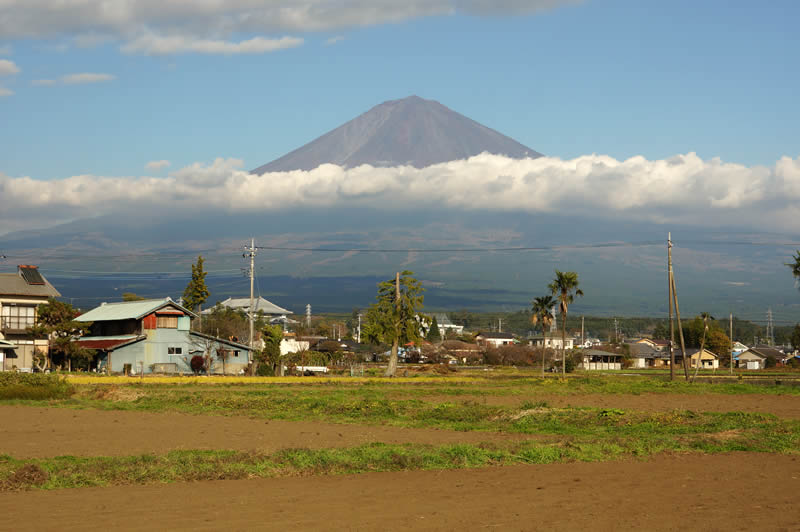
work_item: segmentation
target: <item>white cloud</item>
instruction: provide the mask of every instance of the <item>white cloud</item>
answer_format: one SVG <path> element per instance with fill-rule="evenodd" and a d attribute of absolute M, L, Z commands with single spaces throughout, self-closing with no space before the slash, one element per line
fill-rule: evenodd
<path fill-rule="evenodd" d="M 457 14 L 494 15 L 531 13 L 567 4 L 574 4 L 577 0 L 269 0 L 201 0 L 0 0 L 0 39 L 31 38 L 39 39 L 72 38 L 76 44 L 96 43 L 96 39 L 116 38 L 128 42 L 122 46 L 129 50 L 155 53 L 139 41 L 152 35 L 169 40 L 176 39 L 176 35 L 195 41 L 200 48 L 234 47 L 242 43 L 228 42 L 227 38 L 233 34 L 266 35 L 282 32 L 315 32 L 399 22 L 416 18 Z M 238 53 L 229 51 L 208 53 Z M 186 52 L 178 45 L 178 52 Z"/>
<path fill-rule="evenodd" d="M 0 76 L 9 75 L 13 75 L 19 73 L 20 71 L 19 67 L 12 61 L 4 59 L 0 59 Z"/>
<path fill-rule="evenodd" d="M 146 164 L 145 168 L 152 171 L 158 171 L 170 166 L 170 161 L 166 160 L 158 160 L 156 161 L 151 161 Z"/>
<path fill-rule="evenodd" d="M 60 81 L 64 84 L 85 84 L 111 81 L 115 79 L 114 75 L 103 73 L 77 73 L 61 76 Z"/>
<path fill-rule="evenodd" d="M 325 45 L 328 46 L 333 45 L 345 39 L 344 36 L 339 35 L 328 38 L 325 42 Z"/>
<path fill-rule="evenodd" d="M 14 94 L 15 93 L 11 90 L 4 87 L 0 86 L 0 97 L 10 96 Z"/>
<path fill-rule="evenodd" d="M 0 226 L 13 223 L 44 223 L 57 219 L 84 216 L 87 210 L 100 215 L 119 209 L 161 209 L 196 211 L 199 207 L 236 211 L 320 207 L 382 206 L 401 210 L 405 205 L 473 211 L 515 211 L 549 213 L 580 213 L 586 216 L 627 220 L 760 228 L 780 227 L 785 231 L 800 231 L 800 159 L 784 157 L 770 167 L 749 167 L 716 159 L 704 160 L 692 153 L 661 160 L 648 160 L 639 156 L 621 161 L 604 155 L 589 155 L 570 160 L 549 157 L 521 160 L 486 154 L 418 169 L 411 167 L 374 168 L 366 165 L 350 169 L 328 164 L 311 171 L 278 172 L 257 176 L 242 170 L 242 160 L 220 158 L 208 165 L 196 163 L 161 178 L 147 177 L 131 178 L 84 175 L 44 181 L 24 177 L 14 178 L 0 175 L 0 193 L 7 207 L 0 212 Z"/>
<path fill-rule="evenodd" d="M 105 73 L 75 73 L 64 75 L 56 79 L 40 79 L 32 80 L 31 84 L 35 86 L 46 86 L 65 85 L 88 84 L 113 81 L 116 77 L 114 75 Z"/>
<path fill-rule="evenodd" d="M 232 55 L 233 54 L 257 54 L 275 51 L 288 48 L 297 47 L 303 44 L 303 39 L 291 37 L 283 37 L 276 39 L 269 39 L 258 37 L 238 42 L 220 40 L 200 39 L 188 36 L 161 36 L 151 33 L 147 33 L 122 46 L 121 50 L 126 53 L 142 53 L 148 55 L 162 55 L 191 53 Z"/>

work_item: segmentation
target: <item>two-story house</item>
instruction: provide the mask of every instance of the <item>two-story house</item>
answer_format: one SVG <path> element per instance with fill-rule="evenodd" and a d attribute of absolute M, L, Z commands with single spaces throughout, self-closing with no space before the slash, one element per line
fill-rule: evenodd
<path fill-rule="evenodd" d="M 52 297 L 57 297 L 61 295 L 39 271 L 36 265 L 19 265 L 16 273 L 0 273 L 0 370 L 10 370 L 31 371 L 34 366 L 34 354 L 37 349 L 46 355 L 48 348 L 48 339 L 35 339 L 28 330 L 36 323 L 37 307 Z"/>
<path fill-rule="evenodd" d="M 163 299 L 126 302 L 105 303 L 76 318 L 80 322 L 91 322 L 90 334 L 77 340 L 79 346 L 98 351 L 98 370 L 116 373 L 188 373 L 192 372 L 191 359 L 195 356 L 210 357 L 212 364 L 211 373 L 237 374 L 243 372 L 251 360 L 249 347 L 235 342 L 218 338 L 191 330 L 191 321 L 197 315 L 170 299 Z"/>

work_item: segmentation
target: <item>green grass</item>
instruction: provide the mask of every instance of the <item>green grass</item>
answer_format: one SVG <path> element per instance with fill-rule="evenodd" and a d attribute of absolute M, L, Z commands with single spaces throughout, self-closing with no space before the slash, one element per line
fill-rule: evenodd
<path fill-rule="evenodd" d="M 221 450 L 174 451 L 163 455 L 145 455 L 121 457 L 83 457 L 63 456 L 54 458 L 19 460 L 9 456 L 0 456 L 0 490 L 55 489 L 132 484 L 146 484 L 185 481 L 364 473 L 369 472 L 468 468 L 515 464 L 543 464 L 580 461 L 603 461 L 629 457 L 643 458 L 666 451 L 712 453 L 742 451 L 796 453 L 800 442 L 800 425 L 771 419 L 754 419 L 748 416 L 729 416 L 714 420 L 707 430 L 735 428 L 735 432 L 724 434 L 675 430 L 653 431 L 650 426 L 630 432 L 589 438 L 584 435 L 550 443 L 530 440 L 503 444 L 464 444 L 436 446 L 417 444 L 388 444 L 376 443 L 341 449 L 287 449 L 268 454 Z M 684 419 L 661 420 L 664 425 L 675 428 L 686 426 Z M 625 414 L 599 417 L 619 421 Z"/>
<path fill-rule="evenodd" d="M 36 401 L 56 399 L 64 399 L 70 397 L 75 391 L 74 387 L 66 381 L 64 377 L 53 374 L 5 372 L 0 372 L 0 400 L 29 400 Z"/>

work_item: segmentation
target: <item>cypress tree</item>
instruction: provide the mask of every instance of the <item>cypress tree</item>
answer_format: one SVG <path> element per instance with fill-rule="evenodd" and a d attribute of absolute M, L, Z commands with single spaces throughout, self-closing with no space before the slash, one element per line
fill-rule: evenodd
<path fill-rule="evenodd" d="M 198 256 L 197 263 L 192 265 L 192 276 L 190 281 L 185 288 L 183 296 L 184 306 L 193 311 L 199 310 L 208 298 L 210 294 L 205 282 L 206 273 L 203 268 L 204 261 L 202 256 Z"/>
<path fill-rule="evenodd" d="M 430 327 L 428 331 L 426 339 L 432 343 L 437 343 L 441 341 L 441 337 L 436 316 L 433 316 Z"/>

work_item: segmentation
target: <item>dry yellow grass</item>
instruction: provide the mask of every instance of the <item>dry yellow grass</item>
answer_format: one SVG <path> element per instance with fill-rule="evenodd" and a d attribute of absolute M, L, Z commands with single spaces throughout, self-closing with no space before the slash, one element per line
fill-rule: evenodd
<path fill-rule="evenodd" d="M 77 384 L 220 384 L 299 384 L 306 385 L 336 383 L 418 383 L 426 381 L 470 382 L 481 381 L 484 377 L 446 376 L 437 375 L 410 377 L 397 377 L 393 378 L 375 377 L 258 377 L 232 376 L 147 376 L 143 378 L 137 377 L 92 375 L 70 375 L 66 377 L 70 383 Z"/>

